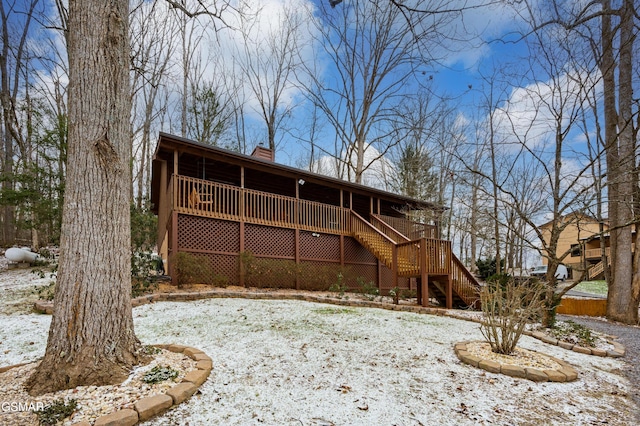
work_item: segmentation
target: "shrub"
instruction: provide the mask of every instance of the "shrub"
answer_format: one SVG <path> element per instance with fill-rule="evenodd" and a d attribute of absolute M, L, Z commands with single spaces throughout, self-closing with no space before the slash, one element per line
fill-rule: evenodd
<path fill-rule="evenodd" d="M 483 279 L 487 279 L 495 273 L 496 269 L 496 261 L 495 257 L 493 258 L 479 259 L 475 262 L 478 269 L 478 275 Z M 504 258 L 501 261 L 501 267 L 504 267 Z"/>
<path fill-rule="evenodd" d="M 160 271 L 160 268 L 162 260 L 157 255 L 152 253 L 155 247 L 156 242 L 157 218 L 146 206 L 138 207 L 133 203 L 130 205 L 131 229 L 131 257 L 132 297 L 136 297 L 154 290 L 158 286 L 150 277 L 150 271 Z"/>
<path fill-rule="evenodd" d="M 526 325 L 531 319 L 540 315 L 544 306 L 543 296 L 545 289 L 544 284 L 536 281 L 526 281 L 518 284 L 512 279 L 505 281 L 488 281 L 480 293 L 483 315 L 481 326 L 481 331 L 486 340 L 491 346 L 493 352 L 507 355 L 512 353 Z"/>
<path fill-rule="evenodd" d="M 58 399 L 41 410 L 36 411 L 40 425 L 48 426 L 56 425 L 60 421 L 71 415 L 77 409 L 77 402 L 75 399 L 71 399 L 65 402 L 63 399 Z"/>
<path fill-rule="evenodd" d="M 144 375 L 142 380 L 146 383 L 153 384 L 168 380 L 174 379 L 178 376 L 178 372 L 170 367 L 162 367 L 157 365 Z"/>
<path fill-rule="evenodd" d="M 291 260 L 285 259 L 257 258 L 249 251 L 245 251 L 240 254 L 240 258 L 245 274 L 246 283 L 253 287 L 286 288 L 295 288 L 295 284 L 296 278 L 299 274 L 300 266 Z"/>
<path fill-rule="evenodd" d="M 361 291 L 369 301 L 373 301 L 377 297 L 380 295 L 379 289 L 377 287 L 373 282 L 365 282 L 364 277 L 358 277 L 356 279 Z"/>
<path fill-rule="evenodd" d="M 573 344 L 577 344 L 584 347 L 595 347 L 595 338 L 590 329 L 574 322 L 570 320 L 555 324 L 546 331 L 560 340 L 566 341 Z"/>
<path fill-rule="evenodd" d="M 328 291 L 334 282 L 338 273 L 345 275 L 346 273 L 345 268 L 339 265 L 321 265 L 303 262 L 300 265 L 298 281 L 301 290 L 324 291 Z"/>
<path fill-rule="evenodd" d="M 417 290 L 413 289 L 403 289 L 405 290 L 401 290 L 400 297 L 404 299 L 408 299 L 417 298 Z"/>
<path fill-rule="evenodd" d="M 293 260 L 287 259 L 257 258 L 250 251 L 240 252 L 240 259 L 247 284 L 254 287 L 283 288 L 295 288 L 297 282 L 301 290 L 328 291 L 338 291 L 338 287 L 342 288 L 343 295 L 349 287 L 349 283 L 356 283 L 357 276 L 350 267 L 337 264 L 325 264 L 310 262 L 297 263 Z M 335 285 L 335 279 L 337 275 L 341 275 L 339 287 Z"/>
<path fill-rule="evenodd" d="M 335 292 L 338 293 L 338 298 L 343 298 L 344 294 L 347 289 L 347 287 L 344 283 L 343 278 L 344 280 L 344 276 L 342 273 L 338 273 L 337 276 L 337 281 L 329 287 L 329 291 Z"/>
<path fill-rule="evenodd" d="M 38 295 L 38 298 L 41 300 L 51 301 L 54 299 L 55 291 L 55 281 L 51 281 L 48 285 L 37 286 L 33 289 L 33 293 Z"/>
<path fill-rule="evenodd" d="M 180 286 L 186 284 L 205 283 L 210 282 L 211 278 L 215 276 L 213 269 L 208 259 L 202 256 L 198 256 L 190 253 L 183 252 L 179 252 L 176 257 L 175 268 L 179 287 Z"/>
<path fill-rule="evenodd" d="M 157 286 L 157 283 L 152 280 L 150 276 L 150 271 L 152 270 L 159 271 L 159 263 L 163 262 L 157 255 L 147 252 L 138 251 L 132 253 L 131 262 L 132 292 L 132 297 L 136 297 L 154 290 Z"/>
<path fill-rule="evenodd" d="M 389 296 L 393 298 L 393 303 L 397 305 L 399 304 L 399 300 L 401 296 L 401 292 L 400 288 L 396 286 L 389 290 Z"/>

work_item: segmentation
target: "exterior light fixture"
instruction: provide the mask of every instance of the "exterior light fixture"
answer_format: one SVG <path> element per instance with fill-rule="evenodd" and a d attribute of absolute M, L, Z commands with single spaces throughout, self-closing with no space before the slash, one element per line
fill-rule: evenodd
<path fill-rule="evenodd" d="M 301 179 L 298 180 L 299 185 L 303 185 L 305 184 L 305 180 Z"/>

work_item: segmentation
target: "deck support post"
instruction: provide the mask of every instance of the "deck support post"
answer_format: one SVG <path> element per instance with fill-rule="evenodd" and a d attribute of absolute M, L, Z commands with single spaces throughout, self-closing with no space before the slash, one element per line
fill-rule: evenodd
<path fill-rule="evenodd" d="M 422 295 L 420 302 L 423 307 L 429 307 L 429 293 L 428 288 L 429 284 L 428 282 L 429 278 L 427 264 L 426 240 L 424 237 L 420 239 L 419 263 L 420 271 L 420 284 L 419 282 L 421 297 Z"/>
<path fill-rule="evenodd" d="M 429 307 L 429 289 L 428 291 L 429 283 L 429 278 L 427 273 L 423 273 L 419 279 L 419 292 L 421 296 L 418 301 L 422 307 Z"/>
<path fill-rule="evenodd" d="M 300 262 L 300 231 L 297 224 L 296 223 L 296 227 L 294 231 L 294 236 L 295 240 L 294 244 L 295 256 L 295 263 L 297 268 L 299 268 Z M 295 281 L 296 290 L 300 290 L 300 281 L 299 274 L 296 274 Z"/>
<path fill-rule="evenodd" d="M 174 286 L 178 286 L 178 277 L 176 271 L 176 264 L 178 256 L 178 214 L 176 211 L 172 211 L 171 220 L 171 234 L 169 252 L 169 274 L 171 277 L 171 284 Z"/>
<path fill-rule="evenodd" d="M 394 244 L 392 250 L 392 269 L 394 280 L 393 285 L 394 289 L 398 287 L 398 272 L 399 274 L 398 265 L 398 252 L 397 245 Z"/>
<path fill-rule="evenodd" d="M 238 258 L 239 268 L 239 287 L 246 287 L 245 279 L 246 271 L 245 272 L 246 265 L 244 265 L 242 253 L 244 252 L 245 240 L 244 235 L 245 237 L 245 223 L 242 219 L 239 224 L 239 254 Z"/>
<path fill-rule="evenodd" d="M 453 296 L 452 293 L 452 280 L 450 275 L 446 275 L 446 308 L 448 309 L 452 309 Z"/>

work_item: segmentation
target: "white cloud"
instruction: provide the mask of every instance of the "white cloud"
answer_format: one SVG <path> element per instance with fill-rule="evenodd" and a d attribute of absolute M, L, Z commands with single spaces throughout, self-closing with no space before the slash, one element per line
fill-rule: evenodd
<path fill-rule="evenodd" d="M 584 99 L 584 82 L 588 82 L 588 86 L 597 85 L 598 76 L 592 77 L 576 73 L 566 73 L 554 80 L 540 81 L 534 82 L 524 87 L 517 87 L 513 88 L 507 101 L 494 111 L 494 125 L 503 140 L 513 140 L 524 144 L 533 149 L 543 149 L 550 144 L 555 144 L 555 135 L 556 127 L 559 123 L 563 129 L 574 125 L 572 116 L 577 108 L 586 106 Z"/>
<path fill-rule="evenodd" d="M 521 22 L 514 9 L 514 5 L 507 4 L 507 2 L 495 2 L 486 6 L 483 1 L 454 1 L 446 4 L 446 8 L 453 9 L 459 8 L 464 9 L 451 22 L 452 37 L 443 48 L 446 52 L 443 62 L 447 66 L 453 66 L 460 63 L 465 69 L 475 69 L 481 60 L 492 55 L 493 51 L 489 43 L 502 36 L 507 32 L 516 29 Z"/>

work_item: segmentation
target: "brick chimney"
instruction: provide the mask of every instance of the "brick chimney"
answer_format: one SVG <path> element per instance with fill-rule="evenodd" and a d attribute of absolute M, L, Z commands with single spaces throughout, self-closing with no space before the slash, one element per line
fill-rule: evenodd
<path fill-rule="evenodd" d="M 272 150 L 261 145 L 257 145 L 254 149 L 251 155 L 251 156 L 265 160 L 269 161 L 274 162 L 274 153 Z"/>

